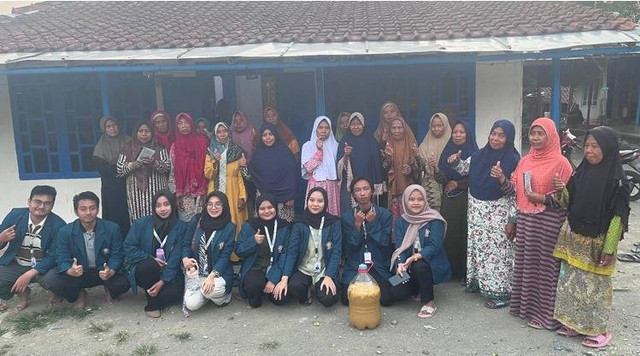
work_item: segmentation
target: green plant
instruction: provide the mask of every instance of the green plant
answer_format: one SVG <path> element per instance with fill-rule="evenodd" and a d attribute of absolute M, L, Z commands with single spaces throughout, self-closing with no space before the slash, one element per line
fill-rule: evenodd
<path fill-rule="evenodd" d="M 155 345 L 143 344 L 139 346 L 134 350 L 133 355 L 134 356 L 152 356 L 156 354 L 157 352 L 157 348 Z"/>
<path fill-rule="evenodd" d="M 115 341 L 116 339 L 116 344 L 119 345 L 125 343 L 130 338 L 130 334 L 129 332 L 125 330 L 120 330 L 122 331 L 118 331 L 114 336 Z"/>
<path fill-rule="evenodd" d="M 15 331 L 19 334 L 26 334 L 35 329 L 43 328 L 58 321 L 59 320 L 70 317 L 76 320 L 81 320 L 91 313 L 89 310 L 77 310 L 70 307 L 63 307 L 59 308 L 55 308 L 26 313 L 21 313 L 11 321 L 15 324 Z"/>
<path fill-rule="evenodd" d="M 108 322 L 107 323 L 97 324 L 93 322 L 90 322 L 89 329 L 90 332 L 95 334 L 105 332 L 110 330 L 113 326 L 113 324 Z"/>
<path fill-rule="evenodd" d="M 173 334 L 174 338 L 175 338 L 180 341 L 183 342 L 188 340 L 191 339 L 191 334 L 188 332 L 180 332 L 182 333 Z"/>

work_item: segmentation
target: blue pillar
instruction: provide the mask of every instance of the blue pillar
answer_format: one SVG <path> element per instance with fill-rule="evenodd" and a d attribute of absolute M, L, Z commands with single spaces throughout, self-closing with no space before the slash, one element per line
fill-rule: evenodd
<path fill-rule="evenodd" d="M 316 110 L 317 116 L 325 115 L 326 109 L 325 87 L 324 82 L 324 72 L 323 68 L 319 68 L 315 70 L 315 78 L 316 106 Z"/>
<path fill-rule="evenodd" d="M 101 98 L 103 115 L 108 116 L 106 115 L 111 115 L 110 105 L 109 104 L 108 85 L 108 81 L 106 75 L 106 73 L 99 73 L 99 78 L 101 94 Z"/>
<path fill-rule="evenodd" d="M 554 121 L 558 130 L 560 127 L 561 97 L 560 72 L 560 58 L 553 58 L 552 61 L 553 77 L 552 92 L 551 113 L 551 117 Z"/>
<path fill-rule="evenodd" d="M 638 83 L 637 92 L 638 96 L 636 104 L 636 112 L 635 121 L 636 125 L 640 125 L 640 80 Z"/>

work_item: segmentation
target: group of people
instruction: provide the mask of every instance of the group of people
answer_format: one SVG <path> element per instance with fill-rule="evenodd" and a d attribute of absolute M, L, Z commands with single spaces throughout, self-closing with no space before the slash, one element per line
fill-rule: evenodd
<path fill-rule="evenodd" d="M 243 112 L 234 112 L 231 123 L 218 122 L 211 131 L 206 120 L 195 121 L 186 113 L 177 114 L 171 131 L 169 114 L 160 110 L 152 114 L 150 121 L 137 124 L 132 139 L 120 133 L 117 120 L 108 116 L 99 121 L 103 134 L 93 153 L 102 179 L 102 219 L 98 218 L 100 199 L 90 191 L 73 197 L 77 220 L 67 225 L 52 210 L 56 195 L 53 187 L 37 186 L 32 191 L 26 208 L 14 208 L 0 225 L 0 299 L 7 300 L 17 293 L 19 308 L 26 308 L 30 282 L 36 281 L 52 292 L 51 303 L 59 303 L 63 298 L 81 308 L 86 303 L 86 288 L 104 284 L 108 300 L 115 300 L 129 289 L 143 288 L 147 298 L 146 314 L 157 318 L 164 307 L 182 301 L 185 314 L 198 309 L 210 301 L 219 306 L 229 304 L 234 283 L 233 262 L 242 263 L 237 283 L 240 294 L 253 307 L 259 307 L 265 298 L 280 306 L 293 299 L 306 306 L 315 300 L 328 307 L 340 302 L 348 304 L 347 289 L 362 263 L 373 265 L 369 272 L 381 288 L 381 304 L 385 306 L 413 297 L 420 302 L 419 318 L 430 318 L 436 313 L 434 284 L 461 277 L 467 292 L 486 296 L 486 308 L 510 307 L 511 313 L 527 320 L 529 327 L 554 330 L 565 336 L 585 335 L 585 346 L 600 347 L 612 340 L 608 328 L 616 247 L 628 227 L 629 191 L 617 156 L 618 143 L 614 130 L 601 126 L 586 132 L 583 161 L 575 171 L 561 152 L 558 132 L 552 119 L 535 119 L 529 130 L 530 153 L 521 158 L 514 145 L 515 127 L 508 119 L 494 122 L 485 145 L 479 150 L 471 126 L 463 121 L 451 122 L 442 112 L 431 116 L 428 133 L 420 146 L 397 105 L 388 101 L 382 107 L 377 130 L 367 129 L 362 113 L 339 113 L 335 133 L 327 116 L 316 117 L 309 140 L 301 146 L 273 107 L 265 108 L 263 125 L 257 131 Z M 297 174 L 308 180 L 303 213 L 294 214 Z M 394 275 L 402 276 L 403 283 L 394 283 Z"/>

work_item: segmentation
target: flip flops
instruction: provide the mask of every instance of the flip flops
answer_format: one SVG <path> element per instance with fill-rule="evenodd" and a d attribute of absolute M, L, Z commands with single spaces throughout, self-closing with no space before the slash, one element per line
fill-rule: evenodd
<path fill-rule="evenodd" d="M 612 334 L 610 333 L 605 333 L 607 334 L 602 334 L 594 336 L 588 336 L 583 340 L 582 345 L 587 347 L 594 348 L 601 348 L 607 345 L 612 339 Z"/>
<path fill-rule="evenodd" d="M 527 324 L 527 326 L 532 328 L 535 329 L 544 329 L 544 327 L 541 323 L 536 320 L 531 319 Z"/>
<path fill-rule="evenodd" d="M 621 262 L 627 262 L 636 263 L 640 263 L 640 254 L 634 254 L 620 253 L 617 255 L 617 259 Z"/>
<path fill-rule="evenodd" d="M 555 332 L 557 333 L 557 334 L 568 337 L 576 337 L 581 335 L 576 331 L 565 326 L 563 326 Z"/>
<path fill-rule="evenodd" d="M 487 308 L 492 309 L 500 309 L 505 307 L 509 305 L 510 302 L 509 301 L 505 301 L 496 299 L 494 300 L 489 300 L 483 305 Z"/>
<path fill-rule="evenodd" d="M 416 315 L 420 318 L 431 318 L 435 314 L 437 310 L 437 306 L 433 307 L 426 305 L 424 305 L 420 310 L 418 314 Z"/>
<path fill-rule="evenodd" d="M 633 246 L 630 251 L 635 254 L 636 254 L 640 253 L 640 246 L 635 246 L 634 244 L 634 248 Z"/>

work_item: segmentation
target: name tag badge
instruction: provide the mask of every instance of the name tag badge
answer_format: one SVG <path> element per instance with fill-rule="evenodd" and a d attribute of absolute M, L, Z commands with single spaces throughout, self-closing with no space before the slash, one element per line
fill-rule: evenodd
<path fill-rule="evenodd" d="M 314 264 L 314 273 L 320 273 L 321 269 L 321 263 L 320 261 L 316 261 Z"/>
<path fill-rule="evenodd" d="M 367 251 L 365 252 L 364 253 L 364 262 L 371 262 L 372 260 L 371 252 Z"/>
<path fill-rule="evenodd" d="M 156 251 L 156 258 L 162 261 L 166 262 L 165 253 L 164 254 L 164 249 L 160 248 L 157 248 Z"/>
<path fill-rule="evenodd" d="M 30 263 L 32 268 L 35 268 L 37 264 L 37 261 L 35 257 L 33 256 L 31 256 L 31 261 Z"/>

